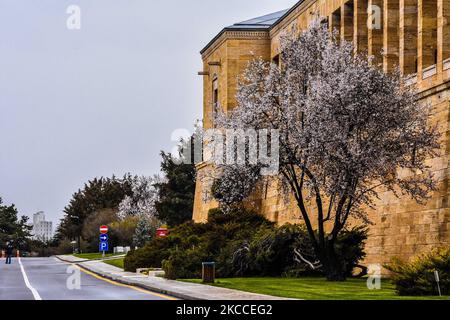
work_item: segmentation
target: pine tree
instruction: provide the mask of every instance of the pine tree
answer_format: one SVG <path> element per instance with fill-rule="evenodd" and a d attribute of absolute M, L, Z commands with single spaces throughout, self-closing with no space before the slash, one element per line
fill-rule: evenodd
<path fill-rule="evenodd" d="M 0 198 L 0 247 L 3 249 L 8 241 L 13 241 L 14 245 L 19 249 L 24 247 L 27 245 L 28 239 L 31 235 L 31 226 L 28 225 L 28 217 L 24 216 L 18 217 L 18 211 L 14 204 L 8 206 L 3 204 L 2 198 Z"/>
<path fill-rule="evenodd" d="M 158 218 L 166 223 L 171 227 L 179 225 L 192 219 L 196 177 L 196 170 L 194 164 L 180 163 L 172 154 L 161 153 L 162 158 L 161 169 L 165 175 L 165 181 L 155 185 L 158 191 L 159 198 L 155 204 Z"/>
<path fill-rule="evenodd" d="M 137 225 L 134 236 L 133 237 L 133 242 L 136 247 L 142 247 L 148 242 L 152 239 L 156 231 L 156 226 L 148 217 L 144 216 L 142 216 Z"/>

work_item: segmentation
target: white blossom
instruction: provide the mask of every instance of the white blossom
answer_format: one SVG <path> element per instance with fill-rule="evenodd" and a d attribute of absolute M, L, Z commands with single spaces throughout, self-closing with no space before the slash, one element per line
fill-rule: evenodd
<path fill-rule="evenodd" d="M 280 132 L 279 177 L 288 188 L 281 188 L 280 192 L 286 190 L 295 197 L 298 207 L 319 257 L 326 270 L 330 263 L 330 255 L 324 253 L 327 246 L 332 246 L 339 233 L 346 225 L 350 215 L 368 221 L 362 208 L 373 205 L 381 190 L 390 190 L 397 195 L 406 194 L 420 203 L 425 202 L 436 185 L 425 160 L 435 156 L 439 148 L 437 128 L 429 128 L 430 107 L 418 100 L 416 88 L 404 85 L 404 80 L 399 73 L 387 74 L 371 63 L 372 59 L 362 54 L 355 54 L 351 43 L 337 41 L 335 35 L 330 33 L 326 27 L 314 22 L 309 29 L 298 34 L 292 33 L 283 35 L 281 39 L 281 67 L 259 59 L 252 60 L 239 82 L 236 109 L 226 114 L 217 114 L 215 123 L 222 128 L 247 129 L 276 129 Z M 248 175 L 248 166 L 229 168 L 225 165 L 218 168 L 221 182 L 216 184 L 228 197 L 233 196 L 233 190 L 246 190 L 237 196 L 238 201 L 258 185 L 254 181 L 266 179 L 263 175 Z M 325 231 L 325 222 L 332 222 L 332 230 L 328 235 Z M 312 221 L 318 221 L 316 231 Z M 227 205 L 230 199 L 226 199 L 223 204 Z M 308 206 L 312 201 L 316 206 Z M 408 173 L 399 175 L 400 171 Z"/>
<path fill-rule="evenodd" d="M 138 216 L 145 217 L 149 219 L 155 217 L 156 213 L 155 204 L 158 199 L 158 193 L 154 185 L 161 180 L 158 176 L 149 177 L 143 176 L 135 176 L 132 180 L 132 196 L 126 196 L 120 204 L 119 207 L 119 217 L 123 219 L 128 216 Z"/>

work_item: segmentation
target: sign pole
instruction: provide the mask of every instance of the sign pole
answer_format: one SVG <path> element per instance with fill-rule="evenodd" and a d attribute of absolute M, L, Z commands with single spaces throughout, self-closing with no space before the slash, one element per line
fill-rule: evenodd
<path fill-rule="evenodd" d="M 101 226 L 100 229 L 100 238 L 99 251 L 102 252 L 102 259 L 105 259 L 106 253 L 109 249 L 108 242 L 108 226 Z"/>

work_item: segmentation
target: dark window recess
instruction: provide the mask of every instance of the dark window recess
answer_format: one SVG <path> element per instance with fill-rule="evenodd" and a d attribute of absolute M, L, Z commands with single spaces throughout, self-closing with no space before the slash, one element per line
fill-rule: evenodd
<path fill-rule="evenodd" d="M 275 65 L 280 66 L 280 56 L 279 54 L 277 55 L 274 57 L 273 57 L 272 61 Z"/>
<path fill-rule="evenodd" d="M 212 109 L 213 123 L 214 121 L 218 111 L 219 103 L 219 96 L 218 85 L 218 81 L 216 78 L 213 82 L 212 89 L 213 89 L 212 94 Z"/>
<path fill-rule="evenodd" d="M 322 18 L 320 22 L 322 26 L 326 26 L 324 27 L 329 28 L 330 23 L 329 22 L 329 17 L 326 17 Z"/>

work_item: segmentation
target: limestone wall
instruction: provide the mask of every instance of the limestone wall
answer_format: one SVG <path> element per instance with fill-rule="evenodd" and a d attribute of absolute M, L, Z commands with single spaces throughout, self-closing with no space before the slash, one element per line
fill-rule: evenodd
<path fill-rule="evenodd" d="M 237 78 L 252 57 L 251 52 L 268 60 L 279 56 L 279 38 L 283 31 L 291 29 L 295 26 L 299 30 L 305 29 L 314 18 L 319 17 L 333 29 L 339 30 L 341 39 L 354 41 L 357 50 L 366 51 L 376 56 L 375 62 L 388 73 L 398 66 L 405 75 L 410 75 L 409 85 L 416 85 L 421 92 L 419 98 L 433 106 L 432 124 L 437 124 L 442 135 L 441 156 L 429 161 L 439 182 L 439 190 L 434 193 L 426 205 L 419 205 L 407 197 L 398 199 L 388 192 L 384 193 L 375 211 L 369 211 L 369 215 L 374 224 L 370 229 L 370 236 L 367 246 L 367 263 L 386 263 L 394 256 L 408 258 L 432 247 L 450 243 L 450 220 L 448 176 L 449 172 L 450 68 L 450 0 L 328 0 L 324 1 L 304 0 L 268 32 L 242 33 L 223 34 L 203 55 L 204 67 L 210 74 L 204 77 L 204 126 L 209 129 L 212 125 L 210 117 L 212 95 L 211 91 L 213 78 L 218 77 L 220 101 L 225 110 L 235 108 L 235 95 L 237 87 Z M 293 200 L 287 203 L 279 194 L 278 181 L 274 181 L 262 187 L 258 194 L 259 200 L 256 208 L 266 217 L 281 224 L 288 223 L 302 223 L 299 212 Z M 198 180 L 195 198 L 194 221 L 206 222 L 208 210 L 217 206 L 215 202 L 205 201 L 202 195 L 209 189 Z M 373 12 L 367 10 L 372 4 L 380 7 L 380 29 L 368 28 L 367 20 L 375 19 Z M 221 61 L 220 67 L 208 65 L 212 61 Z M 199 167 L 199 174 L 207 168 L 203 163 Z"/>

